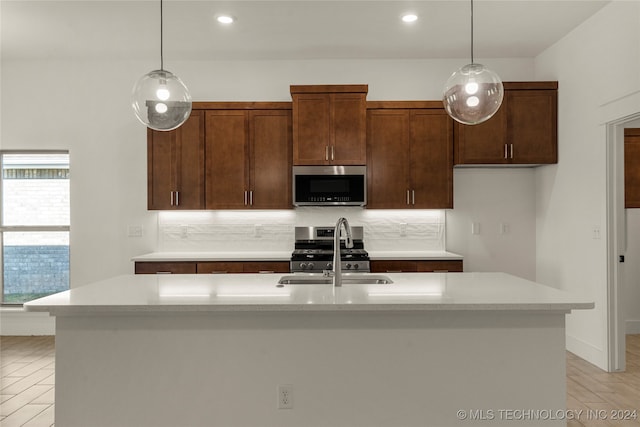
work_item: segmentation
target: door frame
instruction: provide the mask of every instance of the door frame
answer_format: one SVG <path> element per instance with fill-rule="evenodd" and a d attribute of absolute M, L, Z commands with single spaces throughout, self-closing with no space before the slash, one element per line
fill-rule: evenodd
<path fill-rule="evenodd" d="M 619 256 L 625 255 L 627 244 L 627 236 L 626 211 L 624 205 L 624 128 L 629 127 L 640 127 L 640 111 L 606 123 L 607 183 L 607 288 L 608 305 L 607 326 L 608 360 L 608 372 L 625 371 L 626 367 L 625 351 L 626 347 L 626 321 L 623 307 L 624 293 L 622 265 L 619 261 Z"/>

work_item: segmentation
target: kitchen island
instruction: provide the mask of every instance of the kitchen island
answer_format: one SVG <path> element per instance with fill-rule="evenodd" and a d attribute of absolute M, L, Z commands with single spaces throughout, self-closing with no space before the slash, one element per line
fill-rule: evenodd
<path fill-rule="evenodd" d="M 25 304 L 25 310 L 50 312 L 56 319 L 56 426 L 364 426 L 545 425 L 565 426 L 565 315 L 572 310 L 593 308 L 593 303 L 558 290 L 501 273 L 389 273 L 392 284 L 348 285 L 335 289 L 328 285 L 278 285 L 279 274 L 213 275 L 126 275 L 84 286 Z M 281 402 L 283 389 L 290 394 Z"/>

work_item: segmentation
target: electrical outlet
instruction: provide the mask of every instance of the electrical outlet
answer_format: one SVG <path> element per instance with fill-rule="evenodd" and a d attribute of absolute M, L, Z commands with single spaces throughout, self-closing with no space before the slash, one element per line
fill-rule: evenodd
<path fill-rule="evenodd" d="M 262 236 L 262 231 L 263 227 L 262 224 L 255 224 L 254 227 L 254 237 L 258 238 Z"/>
<path fill-rule="evenodd" d="M 478 222 L 473 222 L 472 225 L 472 230 L 471 230 L 473 235 L 479 235 L 480 233 L 480 223 Z"/>
<path fill-rule="evenodd" d="M 405 236 L 407 235 L 407 223 L 400 223 L 400 236 L 404 237 Z"/>
<path fill-rule="evenodd" d="M 129 225 L 128 228 L 127 233 L 128 237 L 142 237 L 143 235 L 143 226 L 141 225 Z"/>
<path fill-rule="evenodd" d="M 187 239 L 188 237 L 188 225 L 181 225 L 180 228 L 180 238 L 183 239 Z"/>
<path fill-rule="evenodd" d="M 278 392 L 278 406 L 277 404 L 278 409 L 293 409 L 293 385 L 279 385 L 277 390 Z"/>

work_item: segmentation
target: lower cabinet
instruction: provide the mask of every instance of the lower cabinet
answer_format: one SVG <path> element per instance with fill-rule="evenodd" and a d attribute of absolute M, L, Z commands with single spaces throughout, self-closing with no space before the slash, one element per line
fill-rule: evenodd
<path fill-rule="evenodd" d="M 196 274 L 196 263 L 192 262 L 135 262 L 135 274 Z"/>
<path fill-rule="evenodd" d="M 398 272 L 463 272 L 463 260 L 372 260 L 370 263 L 371 272 L 376 273 L 380 273 L 385 272 L 389 273 Z"/>
<path fill-rule="evenodd" d="M 288 273 L 290 270 L 289 261 L 261 261 L 257 262 L 251 261 L 218 261 L 204 262 L 186 261 L 184 262 L 135 262 L 135 274 L 205 274 L 250 273 Z"/>
<path fill-rule="evenodd" d="M 241 261 L 223 262 L 198 262 L 196 270 L 198 274 L 209 274 L 244 273 L 288 273 L 290 269 L 290 263 L 287 261 L 272 261 L 250 262 Z"/>

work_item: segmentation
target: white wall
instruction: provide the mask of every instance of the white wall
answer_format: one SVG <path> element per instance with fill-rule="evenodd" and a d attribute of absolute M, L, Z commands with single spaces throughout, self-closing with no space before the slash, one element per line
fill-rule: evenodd
<path fill-rule="evenodd" d="M 465 254 L 464 265 L 465 271 L 502 271 L 535 281 L 535 250 L 536 246 L 535 225 L 535 185 L 533 168 L 512 169 L 508 168 L 466 169 L 455 169 L 454 178 L 454 209 L 447 212 L 447 249 L 453 252 Z M 477 234 L 472 234 L 472 226 L 475 222 L 478 226 Z"/>
<path fill-rule="evenodd" d="M 539 282 L 587 296 L 596 302 L 596 309 L 576 312 L 567 317 L 568 348 L 603 368 L 607 369 L 607 310 L 606 193 L 606 128 L 601 119 L 603 108 L 610 108 L 611 102 L 640 89 L 640 2 L 614 1 L 538 57 L 535 62 L 535 78 L 541 80 L 559 80 L 559 165 L 536 170 L 536 257 L 537 261 L 536 274 Z M 619 117 L 629 113 L 621 110 Z"/>

